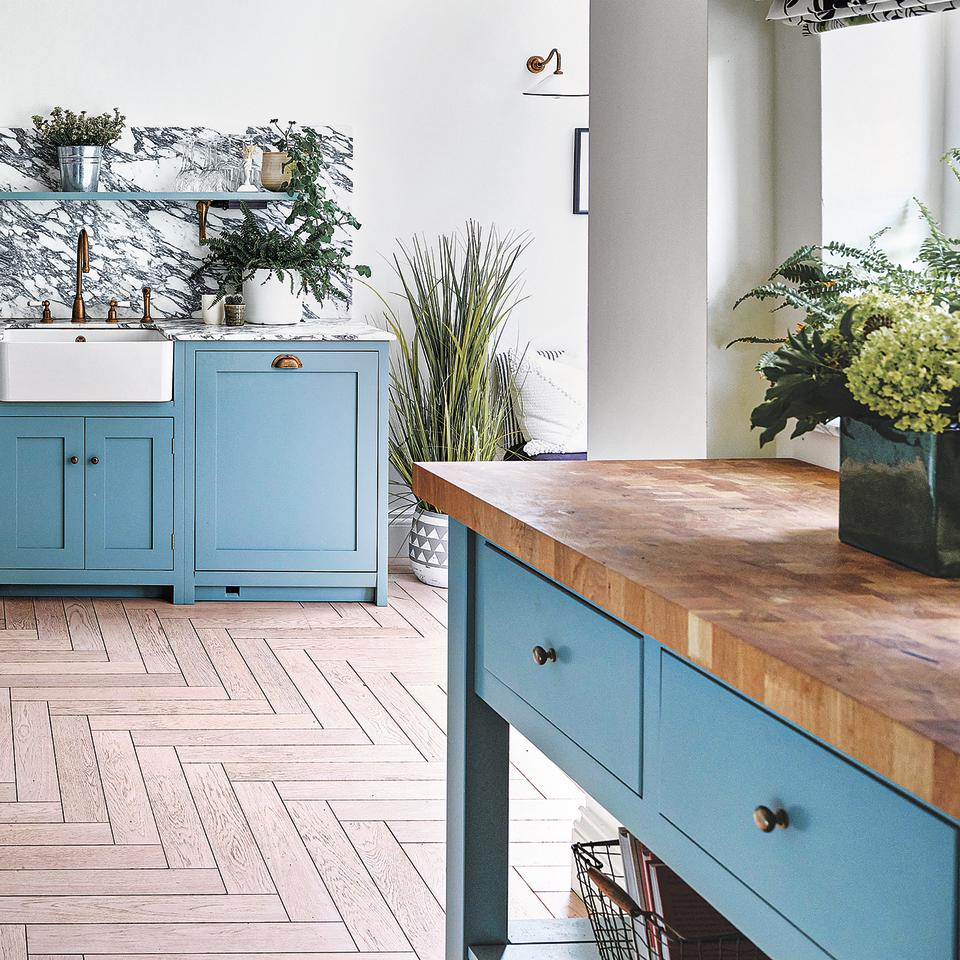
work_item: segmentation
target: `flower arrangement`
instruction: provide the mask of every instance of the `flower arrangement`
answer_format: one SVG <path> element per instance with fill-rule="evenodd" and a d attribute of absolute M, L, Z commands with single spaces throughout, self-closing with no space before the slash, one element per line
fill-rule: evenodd
<path fill-rule="evenodd" d="M 69 146 L 109 146 L 118 140 L 122 134 L 125 126 L 126 117 L 115 106 L 113 114 L 88 115 L 86 111 L 75 112 L 58 106 L 52 110 L 48 120 L 41 115 L 34 115 L 32 119 L 39 138 L 52 147 Z"/>
<path fill-rule="evenodd" d="M 960 424 L 960 239 L 947 236 L 927 206 L 916 200 L 929 232 L 912 266 L 895 263 L 878 245 L 883 232 L 874 236 L 864 249 L 838 243 L 803 247 L 782 263 L 766 281 L 742 296 L 735 306 L 749 299 L 778 301 L 776 309 L 791 307 L 802 310 L 806 317 L 781 339 L 746 337 L 732 342 L 775 345 L 761 357 L 756 368 L 769 384 L 763 401 L 751 414 L 751 426 L 761 429 L 760 446 L 772 440 L 794 419 L 793 438 L 837 417 L 865 420 L 901 430 L 941 433 Z M 960 181 L 960 151 L 949 152 L 944 159 Z"/>

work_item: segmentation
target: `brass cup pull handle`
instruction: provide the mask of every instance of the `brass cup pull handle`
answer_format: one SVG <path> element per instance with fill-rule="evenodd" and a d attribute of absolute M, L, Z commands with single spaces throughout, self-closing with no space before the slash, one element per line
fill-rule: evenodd
<path fill-rule="evenodd" d="M 72 456 L 69 458 L 69 462 L 74 465 L 78 464 L 80 459 L 76 456 Z"/>
<path fill-rule="evenodd" d="M 283 355 L 278 355 L 272 362 L 271 367 L 279 369 L 298 369 L 302 368 L 303 364 L 300 358 L 294 355 L 287 354 Z"/>
<path fill-rule="evenodd" d="M 557 652 L 554 648 L 547 649 L 538 645 L 534 647 L 532 652 L 535 663 L 540 666 L 543 666 L 550 662 L 557 662 Z"/>
<path fill-rule="evenodd" d="M 789 816 L 786 810 L 778 808 L 775 812 L 768 807 L 762 805 L 755 808 L 753 815 L 754 822 L 758 829 L 765 833 L 770 833 L 777 829 L 787 829 L 789 826 Z"/>
<path fill-rule="evenodd" d="M 92 465 L 96 465 L 100 462 L 98 457 L 94 456 L 90 458 L 90 462 Z"/>

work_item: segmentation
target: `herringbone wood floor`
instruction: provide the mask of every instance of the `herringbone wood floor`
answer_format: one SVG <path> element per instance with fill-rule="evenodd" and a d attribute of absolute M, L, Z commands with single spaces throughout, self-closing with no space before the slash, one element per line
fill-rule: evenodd
<path fill-rule="evenodd" d="M 237 960 L 255 954 L 262 960 L 367 960 L 370 955 L 388 955 L 388 960 L 439 960 L 442 956 L 445 669 L 445 594 L 403 575 L 393 577 L 391 605 L 385 609 L 359 604 L 231 603 L 176 607 L 158 600 L 8 599 L 0 626 L 0 957 L 5 960 Z M 570 829 L 580 797 L 574 785 L 519 738 L 513 747 L 511 903 L 515 918 L 579 915 L 582 905 L 568 893 Z"/>

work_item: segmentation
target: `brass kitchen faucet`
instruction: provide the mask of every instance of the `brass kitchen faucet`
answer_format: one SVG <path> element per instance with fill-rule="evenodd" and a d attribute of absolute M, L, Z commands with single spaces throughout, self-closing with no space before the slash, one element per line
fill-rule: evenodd
<path fill-rule="evenodd" d="M 76 282 L 75 296 L 72 309 L 72 321 L 78 323 L 86 321 L 86 313 L 83 295 L 83 274 L 90 272 L 89 253 L 89 244 L 87 231 L 82 229 L 78 237 L 77 251 Z"/>

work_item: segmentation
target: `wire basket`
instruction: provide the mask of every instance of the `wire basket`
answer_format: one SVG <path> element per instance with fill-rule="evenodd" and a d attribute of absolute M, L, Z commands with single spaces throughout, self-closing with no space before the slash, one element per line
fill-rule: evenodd
<path fill-rule="evenodd" d="M 707 936 L 687 937 L 668 925 L 662 916 L 641 906 L 624 889 L 624 874 L 619 840 L 574 844 L 572 850 L 581 891 L 602 960 L 769 960 L 758 948 L 739 933 L 729 931 Z"/>

